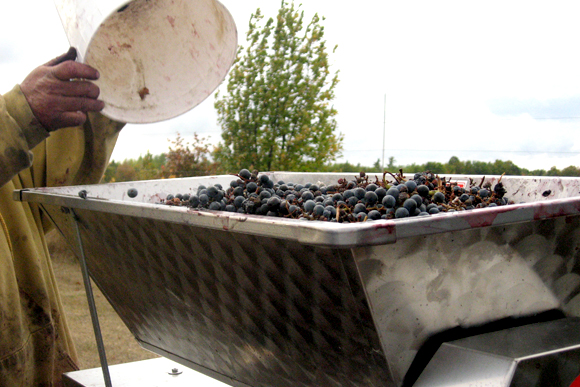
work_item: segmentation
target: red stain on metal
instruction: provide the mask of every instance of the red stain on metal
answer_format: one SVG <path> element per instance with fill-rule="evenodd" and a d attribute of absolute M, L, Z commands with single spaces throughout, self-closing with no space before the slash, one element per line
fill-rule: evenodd
<path fill-rule="evenodd" d="M 550 203 L 538 202 L 537 206 L 534 210 L 534 220 L 543 219 L 562 216 L 571 215 L 578 215 L 580 212 L 580 203 Z"/>
<path fill-rule="evenodd" d="M 210 44 L 210 49 L 213 51 L 215 51 L 215 46 L 212 44 Z"/>
<path fill-rule="evenodd" d="M 168 15 L 167 18 L 168 21 L 172 27 L 173 29 L 175 26 L 175 18 L 171 16 Z"/>
<path fill-rule="evenodd" d="M 387 223 L 383 223 L 377 224 L 372 227 L 376 230 L 382 229 L 380 230 L 385 230 L 387 234 L 395 234 L 396 230 L 396 227 L 394 223 L 393 222 L 389 222 Z"/>
<path fill-rule="evenodd" d="M 467 217 L 466 220 L 472 229 L 473 228 L 486 227 L 492 225 L 497 216 L 499 212 L 497 211 L 487 212 L 489 211 L 483 211 L 481 212 L 469 214 L 470 216 Z"/>

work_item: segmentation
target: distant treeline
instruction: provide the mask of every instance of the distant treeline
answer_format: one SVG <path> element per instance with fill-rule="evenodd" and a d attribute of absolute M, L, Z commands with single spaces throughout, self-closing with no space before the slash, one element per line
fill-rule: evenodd
<path fill-rule="evenodd" d="M 205 149 L 201 149 L 182 144 L 178 136 L 177 145 L 166 154 L 153 155 L 149 153 L 136 159 L 127 159 L 122 162 L 113 161 L 109 164 L 104 177 L 104 182 L 114 182 L 144 180 L 236 173 L 238 171 L 226 171 L 208 159 L 209 152 Z M 463 161 L 454 156 L 447 163 L 429 162 L 423 164 L 397 165 L 393 157 L 389 158 L 389 164 L 383 169 L 396 174 L 401 168 L 405 172 L 417 172 L 430 171 L 437 174 L 500 175 L 504 173 L 508 175 L 533 176 L 559 176 L 580 177 L 580 167 L 570 166 L 560 170 L 554 167 L 548 170 L 530 170 L 518 167 L 511 161 L 497 160 L 493 162 L 471 161 L 472 160 Z M 322 170 L 311 172 L 361 172 L 382 174 L 383 170 L 378 159 L 373 166 L 367 166 L 346 162 L 326 165 Z M 251 168 L 251 166 L 241 166 L 240 168 Z"/>

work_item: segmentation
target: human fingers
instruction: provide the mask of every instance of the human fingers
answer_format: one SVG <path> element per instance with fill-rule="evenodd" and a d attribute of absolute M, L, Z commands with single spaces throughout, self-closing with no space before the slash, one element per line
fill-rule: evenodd
<path fill-rule="evenodd" d="M 97 70 L 90 66 L 76 62 L 72 61 L 65 61 L 55 66 L 50 68 L 51 74 L 57 79 L 64 81 L 68 81 L 72 79 L 78 79 L 97 80 L 100 76 Z"/>
<path fill-rule="evenodd" d="M 52 67 L 68 60 L 73 61 L 76 59 L 77 55 L 76 49 L 74 47 L 70 47 L 67 53 L 61 55 L 51 60 L 44 65 Z"/>
<path fill-rule="evenodd" d="M 87 112 L 92 111 L 96 112 L 101 111 L 104 107 L 104 102 L 99 100 L 90 98 L 82 97 L 63 97 L 58 98 L 60 99 L 58 105 L 61 111 L 70 112 Z"/>
<path fill-rule="evenodd" d="M 98 86 L 91 82 L 82 80 L 75 80 L 67 82 L 59 82 L 55 84 L 52 93 L 64 96 L 71 97 L 85 97 L 95 99 L 97 99 L 100 93 L 100 90 Z"/>
<path fill-rule="evenodd" d="M 86 112 L 78 111 L 72 111 L 70 112 L 62 112 L 55 118 L 55 122 L 58 123 L 56 128 L 65 127 L 74 127 L 78 126 L 83 125 L 87 118 Z"/>

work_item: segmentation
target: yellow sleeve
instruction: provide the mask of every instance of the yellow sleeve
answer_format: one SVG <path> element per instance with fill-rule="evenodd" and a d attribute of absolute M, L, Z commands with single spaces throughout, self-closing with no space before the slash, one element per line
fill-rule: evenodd
<path fill-rule="evenodd" d="M 19 172 L 31 166 L 33 159 L 32 149 L 49 136 L 48 131 L 44 129 L 41 125 L 37 124 L 33 114 L 24 96 L 21 92 L 19 85 L 4 96 L 0 95 L 0 187 L 9 181 Z"/>
<path fill-rule="evenodd" d="M 83 126 L 61 129 L 49 133 L 41 126 L 37 124 L 33 114 L 19 86 L 15 88 L 4 96 L 1 103 L 5 108 L 0 107 L 0 172 L 0 187 L 22 170 L 19 177 L 24 188 L 86 184 L 98 183 L 104 173 L 118 136 L 124 124 L 111 120 L 99 113 L 88 113 L 88 118 Z M 12 156 L 2 158 L 2 154 Z M 24 170 L 31 166 L 29 171 Z"/>

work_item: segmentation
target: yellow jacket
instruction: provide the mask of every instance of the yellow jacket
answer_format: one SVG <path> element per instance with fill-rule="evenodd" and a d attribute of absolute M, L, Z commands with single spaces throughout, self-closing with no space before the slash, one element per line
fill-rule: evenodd
<path fill-rule="evenodd" d="M 12 201 L 12 190 L 36 187 L 98 183 L 104 172 L 118 135 L 124 124 L 112 121 L 101 115 L 89 113 L 89 120 L 81 127 L 62 129 L 49 134 L 44 128 L 33 124 L 33 114 L 18 85 L 11 91 L 0 98 L 0 386 L 60 386 L 61 373 L 77 369 L 76 354 L 65 319 L 45 239 L 45 233 L 50 225 L 38 206 L 33 203 Z"/>

